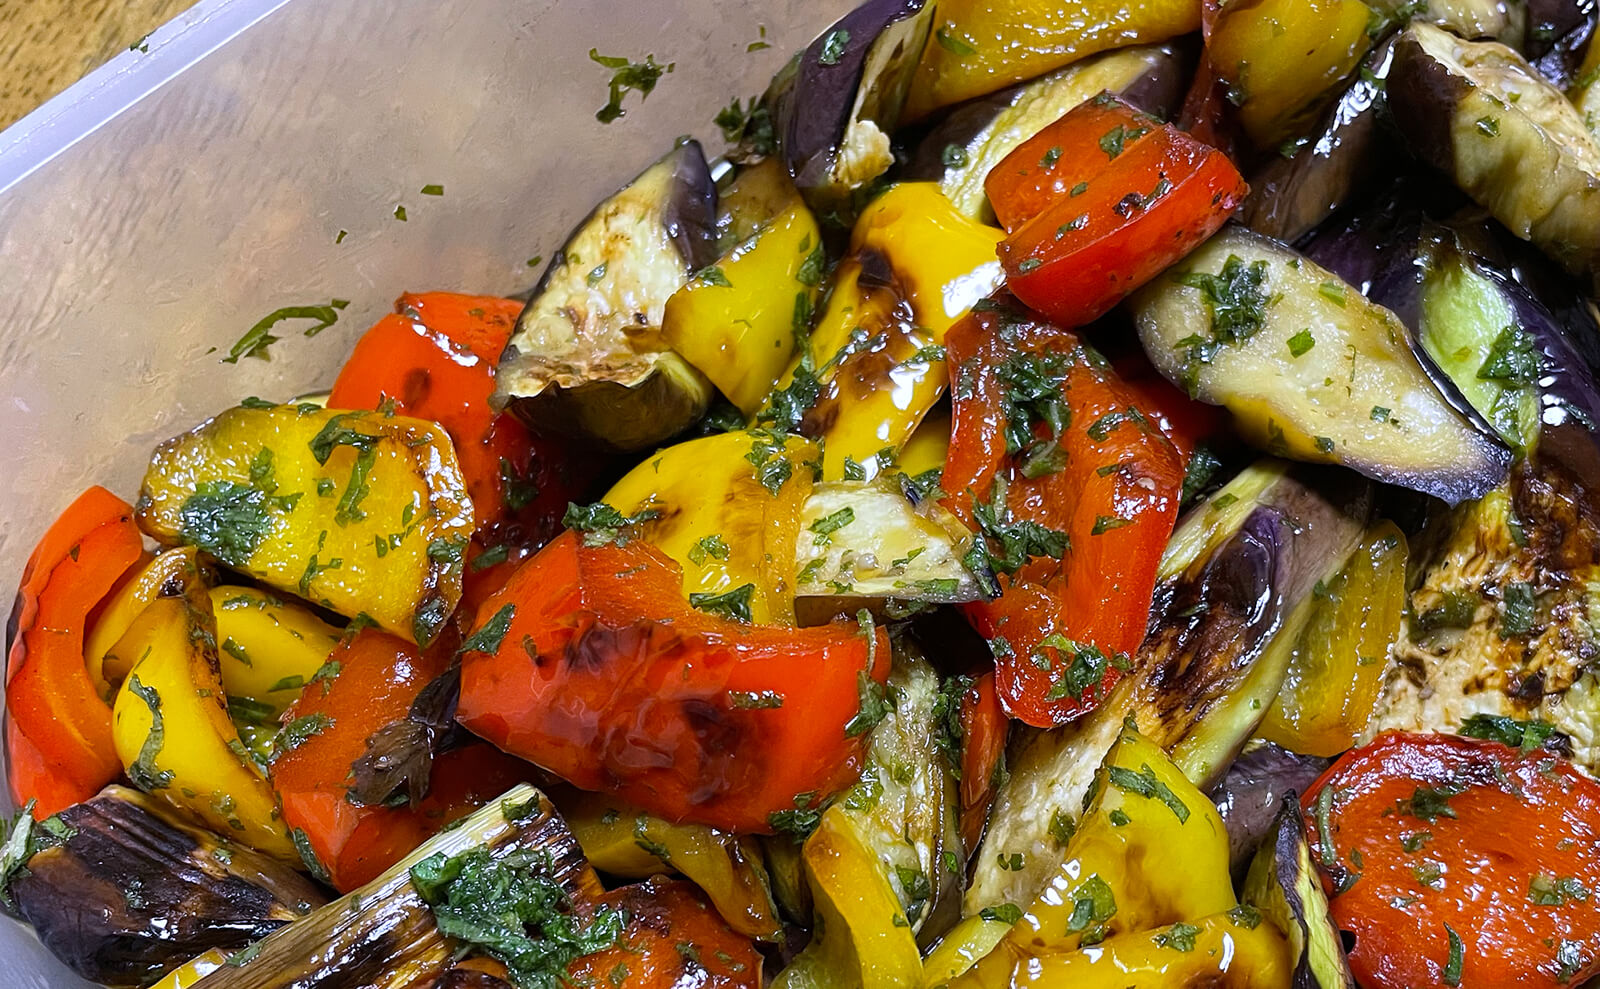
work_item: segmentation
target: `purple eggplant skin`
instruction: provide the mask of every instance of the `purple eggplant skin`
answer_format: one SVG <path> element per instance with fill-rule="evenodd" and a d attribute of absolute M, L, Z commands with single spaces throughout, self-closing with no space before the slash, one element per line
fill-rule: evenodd
<path fill-rule="evenodd" d="M 1356 983 L 1346 959 L 1343 934 L 1331 918 L 1320 872 L 1306 840 L 1306 825 L 1296 790 L 1284 793 L 1280 808 L 1272 821 L 1256 860 L 1251 863 L 1243 888 L 1243 898 L 1266 913 L 1292 943 L 1301 946 L 1291 984 L 1292 989 L 1356 989 Z"/>
<path fill-rule="evenodd" d="M 1272 743 L 1259 742 L 1242 753 L 1210 794 L 1226 827 L 1230 848 L 1230 865 L 1236 881 L 1241 879 L 1253 856 L 1273 831 L 1280 809 L 1288 795 L 1306 790 L 1330 764 L 1329 759 L 1295 753 Z"/>
<path fill-rule="evenodd" d="M 1531 338 L 1538 357 L 1539 449 L 1541 457 L 1557 459 L 1579 477 L 1600 477 L 1600 383 L 1589 361 L 1580 353 L 1563 324 L 1526 285 L 1516 280 L 1512 273 L 1465 246 L 1462 240 L 1493 243 L 1494 231 L 1481 229 L 1462 239 L 1451 227 L 1422 219 L 1415 223 L 1409 237 L 1403 236 L 1391 245 L 1392 261 L 1372 285 L 1371 298 L 1395 312 L 1406 326 L 1413 349 L 1429 374 L 1444 391 L 1449 378 L 1418 342 L 1423 275 L 1421 265 L 1434 250 L 1453 250 L 1460 262 L 1469 265 L 1476 275 L 1492 284 L 1507 304 L 1517 327 Z M 1452 384 L 1446 394 L 1459 394 Z"/>
<path fill-rule="evenodd" d="M 9 887 L 21 916 L 35 928 L 41 941 L 62 961 L 89 980 L 114 985 L 143 985 L 212 947 L 227 951 L 239 950 L 327 902 L 319 890 L 291 868 L 241 846 L 228 844 L 176 819 L 157 802 L 135 791 L 113 785 L 88 801 L 65 809 L 57 818 L 70 829 L 64 842 L 35 853 Z"/>
<path fill-rule="evenodd" d="M 1528 26 L 1523 52 L 1539 72 L 1556 87 L 1565 90 L 1572 86 L 1595 31 L 1600 7 L 1595 0 L 1528 0 L 1526 7 Z"/>
<path fill-rule="evenodd" d="M 782 158 L 800 190 L 809 198 L 835 202 L 850 189 L 838 190 L 835 173 L 844 140 L 859 116 L 873 121 L 886 135 L 895 128 L 916 64 L 931 29 L 933 4 L 925 0 L 867 0 L 816 38 L 780 76 L 768 94 Z M 866 76 L 870 64 L 882 72 L 876 79 Z"/>
<path fill-rule="evenodd" d="M 1287 158 L 1273 153 L 1249 178 L 1251 192 L 1234 218 L 1259 233 L 1287 242 L 1294 242 L 1330 217 L 1377 177 L 1392 168 L 1395 156 L 1390 137 L 1381 120 L 1384 87 L 1393 58 L 1394 39 L 1392 34 L 1368 55 L 1361 73 L 1325 113 L 1315 136 Z"/>

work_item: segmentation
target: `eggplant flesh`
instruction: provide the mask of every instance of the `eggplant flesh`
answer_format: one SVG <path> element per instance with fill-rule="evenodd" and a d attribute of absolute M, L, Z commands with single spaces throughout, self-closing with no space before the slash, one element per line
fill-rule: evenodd
<path fill-rule="evenodd" d="M 1257 233 L 1287 242 L 1295 242 L 1337 211 L 1390 164 L 1390 139 L 1379 120 L 1384 86 L 1392 62 L 1393 41 L 1389 38 L 1368 55 L 1362 71 L 1325 113 L 1315 134 L 1289 156 L 1273 155 L 1250 177 L 1250 193 L 1234 218 Z"/>
<path fill-rule="evenodd" d="M 1403 323 L 1331 273 L 1277 242 L 1240 227 L 1228 227 L 1134 298 L 1134 310 L 1143 347 L 1157 370 L 1201 400 L 1227 407 L 1243 433 L 1270 453 L 1305 461 L 1343 464 L 1374 479 L 1429 494 L 1453 504 L 1482 495 L 1505 477 L 1511 456 L 1463 397 L 1438 390 L 1449 383 L 1431 379 L 1411 348 Z"/>
<path fill-rule="evenodd" d="M 1398 39 L 1387 91 L 1396 125 L 1418 157 L 1453 177 L 1457 185 L 1517 236 L 1534 243 L 1575 275 L 1591 277 L 1600 251 L 1600 148 L 1585 127 L 1583 118 L 1567 99 L 1514 50 L 1494 42 L 1468 42 L 1427 24 L 1413 24 Z"/>
<path fill-rule="evenodd" d="M 1167 750 L 1180 769 L 1204 791 L 1217 781 L 1259 724 L 1279 687 L 1298 628 L 1294 622 L 1317 582 L 1337 571 L 1354 551 L 1372 508 L 1371 486 L 1347 473 L 1301 468 L 1296 472 L 1272 471 L 1247 511 L 1228 512 L 1240 498 L 1226 487 L 1193 510 L 1180 525 L 1183 545 L 1212 546 L 1157 586 L 1149 632 L 1129 674 L 1098 709 L 1061 729 L 1018 733 L 1008 755 L 1009 778 L 999 791 L 965 902 L 968 914 L 999 903 L 1029 905 L 1053 873 L 1060 854 L 1051 826 L 1077 819 L 1100 757 L 1131 717 L 1140 732 Z M 1227 513 L 1233 521 L 1222 532 L 1182 534 L 1182 529 L 1205 530 L 1212 512 Z M 1023 852 L 1023 868 L 1013 870 L 999 866 L 999 850 Z"/>
<path fill-rule="evenodd" d="M 784 162 L 806 200 L 820 212 L 848 212 L 851 194 L 886 173 L 894 163 L 889 134 L 897 127 L 917 63 L 931 30 L 934 4 L 925 0 L 867 0 L 816 38 L 777 81 L 767 95 Z"/>
<path fill-rule="evenodd" d="M 1600 585 L 1600 497 L 1593 472 L 1579 474 L 1554 452 L 1548 427 L 1538 446 L 1501 488 L 1434 521 L 1424 535 L 1425 553 L 1409 603 L 1410 616 L 1392 650 L 1395 661 L 1381 691 L 1370 734 L 1386 730 L 1454 732 L 1472 715 L 1485 714 L 1548 722 L 1569 739 L 1573 761 L 1591 773 L 1600 772 L 1600 685 L 1593 670 L 1600 657 L 1600 600 L 1593 589 Z"/>
<path fill-rule="evenodd" d="M 318 888 L 287 866 L 181 821 L 166 804 L 123 786 L 110 786 L 88 801 L 69 807 L 57 816 L 68 834 L 63 842 L 35 853 L 10 887 L 20 915 L 34 927 L 41 941 L 60 959 L 87 979 L 112 985 L 143 985 L 209 949 L 237 950 L 300 918 L 326 902 Z"/>
<path fill-rule="evenodd" d="M 955 109 L 919 143 L 906 177 L 911 180 L 934 180 L 959 211 L 974 221 L 992 224 L 996 221 L 983 187 L 989 172 L 1014 149 L 1079 104 L 1102 92 L 1117 94 L 1147 112 L 1165 118 L 1179 105 L 1193 59 L 1180 43 L 1135 46 L 1092 56 L 1030 82 L 974 101 Z"/>
<path fill-rule="evenodd" d="M 913 601 L 949 604 L 981 599 L 980 583 L 962 562 L 973 540 L 967 527 L 930 498 L 914 503 L 892 476 L 866 482 L 829 482 L 816 485 L 803 508 L 796 546 L 797 609 L 802 625 L 811 617 L 828 621 L 838 609 L 851 616 L 864 605 L 882 611 L 887 601 Z"/>
<path fill-rule="evenodd" d="M 1243 899 L 1257 908 L 1283 933 L 1295 958 L 1293 989 L 1356 989 L 1356 983 L 1347 962 L 1340 931 L 1332 920 L 1318 867 L 1313 863 L 1296 794 L 1292 791 L 1286 794 L 1268 837 L 1250 867 L 1243 889 Z"/>
<path fill-rule="evenodd" d="M 676 148 L 590 214 L 552 259 L 499 361 L 494 400 L 537 428 L 553 428 L 614 450 L 638 450 L 670 438 L 704 414 L 715 391 L 708 381 L 662 341 L 661 326 L 667 300 L 698 270 L 717 260 L 717 193 L 699 143 L 690 140 Z"/>

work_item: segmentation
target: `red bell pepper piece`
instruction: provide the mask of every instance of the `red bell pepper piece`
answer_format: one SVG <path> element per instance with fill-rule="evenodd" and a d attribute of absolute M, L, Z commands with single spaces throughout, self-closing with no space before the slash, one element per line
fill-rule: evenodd
<path fill-rule="evenodd" d="M 418 693 L 448 667 L 449 650 L 418 651 L 416 645 L 369 627 L 339 645 L 330 658 L 337 675 L 308 683 L 284 717 L 301 743 L 274 759 L 269 774 L 281 797 L 285 823 L 303 832 L 307 846 L 328 873 L 332 886 L 345 892 L 365 884 L 446 825 L 530 777 L 533 768 L 486 745 L 476 744 L 439 754 L 432 762 L 427 795 L 414 806 L 358 805 L 349 799 L 354 764 L 369 752 L 369 741 L 388 725 L 405 720 Z"/>
<path fill-rule="evenodd" d="M 394 315 L 384 317 L 360 339 L 335 382 L 329 400 L 330 408 L 377 409 L 392 401 L 395 412 L 437 422 L 450 434 L 473 502 L 480 534 L 512 520 L 525 527 L 522 542 L 540 546 L 555 534 L 568 501 L 579 496 L 589 476 L 562 441 L 535 434 L 509 413 L 496 413 L 489 405 L 496 363 L 511 334 L 523 303 L 514 300 L 438 292 L 401 295 Z"/>
<path fill-rule="evenodd" d="M 762 984 L 762 960 L 751 939 L 730 929 L 692 882 L 656 878 L 610 891 L 599 904 L 621 912 L 626 922 L 615 946 L 580 958 L 569 965 L 566 983 L 573 986 L 612 986 L 618 989 L 675 989 L 692 986 L 702 989 L 758 989 Z"/>
<path fill-rule="evenodd" d="M 61 514 L 40 541 L 26 565 L 13 618 L 16 636 L 10 645 L 7 667 L 6 732 L 11 795 L 17 805 L 36 798 L 35 814 L 41 818 L 89 798 L 123 773 L 111 738 L 112 711 L 89 675 L 84 656 L 84 637 L 90 613 L 143 556 L 142 540 L 129 505 L 102 487 L 89 488 Z"/>
<path fill-rule="evenodd" d="M 1135 397 L 1135 405 L 1167 438 L 1178 451 L 1186 466 L 1198 445 L 1208 441 L 1215 442 L 1227 433 L 1227 414 L 1222 408 L 1197 401 L 1162 377 L 1141 354 L 1136 358 L 1114 361 L 1114 371 Z"/>
<path fill-rule="evenodd" d="M 959 793 L 959 827 L 965 849 L 976 849 L 988 818 L 996 787 L 995 773 L 1003 757 L 1010 723 L 997 696 L 994 671 L 989 671 L 978 677 L 960 697 L 959 719 L 962 732 L 961 775 Z"/>
<path fill-rule="evenodd" d="M 1074 109 L 1017 148 L 990 172 L 985 184 L 989 199 L 1010 235 L 998 248 L 1011 291 L 1026 304 L 1064 326 L 1083 326 L 1107 312 L 1123 298 L 1191 251 L 1219 228 L 1249 190 L 1226 155 L 1104 93 Z"/>
<path fill-rule="evenodd" d="M 1358 982 L 1373 989 L 1393 989 L 1581 986 L 1600 973 L 1600 784 L 1576 771 L 1570 762 L 1543 749 L 1520 750 L 1500 743 L 1451 736 L 1387 733 L 1336 762 L 1302 798 L 1313 859 L 1321 867 L 1333 922 L 1356 937 L 1347 959 Z"/>
<path fill-rule="evenodd" d="M 859 775 L 865 730 L 870 727 L 890 665 L 888 638 L 880 628 L 865 635 L 853 625 L 797 629 L 755 626 L 695 610 L 684 601 L 678 565 L 644 542 L 590 546 L 568 531 L 527 562 L 478 610 L 478 630 L 464 647 L 458 722 L 500 748 L 534 762 L 584 789 L 613 792 L 662 817 L 744 832 L 770 832 L 772 814 L 817 802 L 850 785 Z"/>
<path fill-rule="evenodd" d="M 1142 639 L 1160 557 L 1175 523 L 1184 477 L 1183 457 L 1138 408 L 1138 396 L 1071 333 L 1032 320 L 1000 304 L 973 313 L 951 330 L 945 343 L 954 381 L 952 437 L 943 478 L 947 507 L 978 530 L 999 573 L 997 598 L 965 607 L 967 618 L 996 651 L 997 693 L 1008 714 L 1042 728 L 1065 723 L 1098 705 Z"/>

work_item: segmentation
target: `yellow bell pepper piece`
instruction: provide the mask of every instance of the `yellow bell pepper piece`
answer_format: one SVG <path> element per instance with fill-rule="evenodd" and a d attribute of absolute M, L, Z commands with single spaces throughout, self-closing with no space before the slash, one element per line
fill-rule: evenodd
<path fill-rule="evenodd" d="M 731 928 L 749 936 L 775 942 L 782 934 L 767 879 L 763 855 L 755 837 L 739 836 L 702 825 L 672 823 L 604 794 L 581 792 L 561 801 L 562 815 L 592 867 L 618 877 L 643 878 L 674 870 L 698 885 Z"/>
<path fill-rule="evenodd" d="M 1331 757 L 1350 749 L 1366 731 L 1377 702 L 1390 645 L 1397 639 L 1404 611 L 1408 549 L 1404 536 L 1392 522 L 1384 521 L 1372 526 L 1346 569 L 1315 600 L 1315 607 L 1291 654 L 1281 691 L 1258 731 L 1261 737 L 1301 754 Z"/>
<path fill-rule="evenodd" d="M 817 830 L 807 839 L 802 853 L 817 915 L 813 941 L 775 980 L 772 989 L 920 989 L 923 983 L 922 963 L 911 928 L 896 893 L 880 868 L 876 855 L 863 844 L 843 807 L 836 805 L 825 811 Z"/>
<path fill-rule="evenodd" d="M 727 253 L 717 264 L 701 271 L 670 297 L 665 306 L 662 328 L 663 337 L 677 353 L 708 377 L 747 418 L 755 414 L 790 362 L 819 296 L 825 262 L 821 229 L 791 183 L 788 204 L 761 229 Z"/>
<path fill-rule="evenodd" d="M 114 655 L 112 649 L 142 611 L 158 597 L 169 579 L 182 578 L 195 563 L 194 553 L 176 549 L 150 558 L 134 577 L 121 583 L 105 601 L 86 633 L 84 643 L 85 660 L 91 677 L 99 687 L 102 697 L 110 701 L 135 657 Z"/>
<path fill-rule="evenodd" d="M 162 543 L 196 545 L 234 569 L 353 618 L 365 614 L 387 631 L 426 645 L 443 626 L 461 596 L 462 556 L 473 529 L 473 513 L 450 439 L 437 424 L 374 412 L 335 412 L 307 406 L 236 407 L 157 448 L 145 477 L 137 517 L 142 528 Z"/>
<path fill-rule="evenodd" d="M 793 625 L 795 547 L 801 509 L 811 490 L 819 450 L 814 440 L 756 431 L 725 433 L 692 440 L 662 450 L 627 474 L 605 495 L 604 502 L 629 517 L 652 510 L 659 515 L 637 527 L 638 535 L 681 565 L 685 593 L 723 593 L 753 584 L 749 610 L 755 624 Z"/>
<path fill-rule="evenodd" d="M 255 588 L 225 585 L 212 588 L 209 595 L 217 626 L 224 687 L 229 697 L 246 697 L 269 704 L 279 713 L 300 696 L 300 689 L 321 669 L 340 640 L 341 631 L 318 618 L 311 610 Z"/>
<path fill-rule="evenodd" d="M 229 954 L 218 949 L 211 949 L 195 957 L 178 968 L 170 972 L 159 982 L 150 989 L 189 989 L 206 976 L 225 966 Z"/>
<path fill-rule="evenodd" d="M 951 434 L 951 414 L 947 408 L 937 407 L 926 416 L 913 433 L 898 456 L 898 467 L 906 475 L 914 477 L 931 470 L 943 470 L 947 460 Z"/>
<path fill-rule="evenodd" d="M 964 919 L 946 934 L 924 959 L 924 989 L 936 989 L 967 972 L 1001 943 L 1011 929 L 1011 925 L 1002 920 L 975 915 Z"/>
<path fill-rule="evenodd" d="M 1250 0 L 1223 5 L 1206 42 L 1206 52 L 1219 77 L 1230 86 L 1231 98 L 1237 102 L 1239 121 L 1257 146 L 1272 147 L 1302 133 L 1321 108 L 1321 97 L 1354 71 L 1373 41 L 1367 30 L 1374 11 L 1359 0 Z"/>
<path fill-rule="evenodd" d="M 1225 911 L 1236 905 L 1229 874 L 1229 847 L 1225 828 L 1212 802 L 1190 783 L 1160 747 L 1126 726 L 1096 775 L 1091 803 L 1065 848 L 1065 858 L 1055 876 L 1007 936 L 1007 944 L 1020 955 L 1072 950 L 1110 936 Z"/>
<path fill-rule="evenodd" d="M 1004 231 L 976 223 L 959 213 L 933 182 L 896 184 L 864 209 L 854 229 L 851 253 L 841 265 L 829 301 L 810 337 L 806 357 L 821 385 L 820 396 L 803 420 L 802 431 L 824 441 L 823 480 L 870 479 L 896 457 L 949 384 L 941 346 L 950 327 L 1004 281 L 995 251 Z M 784 381 L 787 388 L 801 368 L 797 366 Z"/>
<path fill-rule="evenodd" d="M 1165 927 L 1112 937 L 1092 948 L 1021 959 L 1001 970 L 989 965 L 995 954 L 963 976 L 948 983 L 951 989 L 1020 989 L 1027 986 L 1082 989 L 1168 989 L 1175 986 L 1207 986 L 1219 989 L 1283 989 L 1292 983 L 1295 961 L 1283 936 L 1250 907 Z"/>
<path fill-rule="evenodd" d="M 248 760 L 242 743 L 228 714 L 215 646 L 215 625 L 197 569 L 181 597 L 160 597 L 144 610 L 114 647 L 115 652 L 137 657 L 113 705 L 113 742 L 130 778 L 138 787 L 166 800 L 216 832 L 288 862 L 300 859 L 279 816 L 272 788 Z"/>
<path fill-rule="evenodd" d="M 935 27 L 920 60 L 904 112 L 904 120 L 919 119 L 937 109 L 992 92 L 1041 75 L 1099 51 L 1135 44 L 1156 42 L 1200 30 L 1200 0 L 1153 0 L 1133 4 L 1098 0 L 1063 3 L 1058 0 L 940 0 Z"/>

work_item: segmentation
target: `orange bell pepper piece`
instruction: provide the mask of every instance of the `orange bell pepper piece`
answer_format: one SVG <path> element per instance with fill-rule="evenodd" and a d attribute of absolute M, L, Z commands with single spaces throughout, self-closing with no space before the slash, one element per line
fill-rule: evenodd
<path fill-rule="evenodd" d="M 83 642 L 90 613 L 142 557 L 142 537 L 133 520 L 132 507 L 102 487 L 91 487 L 67 508 L 41 539 L 25 567 L 14 618 L 16 633 L 7 659 L 6 730 L 11 796 L 18 805 L 36 798 L 35 815 L 41 818 L 89 798 L 123 772 L 111 736 L 112 711 L 88 672 Z"/>
<path fill-rule="evenodd" d="M 679 566 L 644 541 L 590 546 L 568 531 L 519 568 L 504 587 L 478 610 L 477 630 L 464 648 L 458 721 L 503 750 L 526 758 L 584 789 L 612 792 L 661 817 L 744 832 L 771 832 L 771 814 L 809 808 L 858 779 L 866 730 L 886 712 L 881 689 L 891 665 L 888 637 L 880 628 L 865 635 L 853 625 L 798 629 L 758 626 L 694 609 L 683 599 Z"/>

